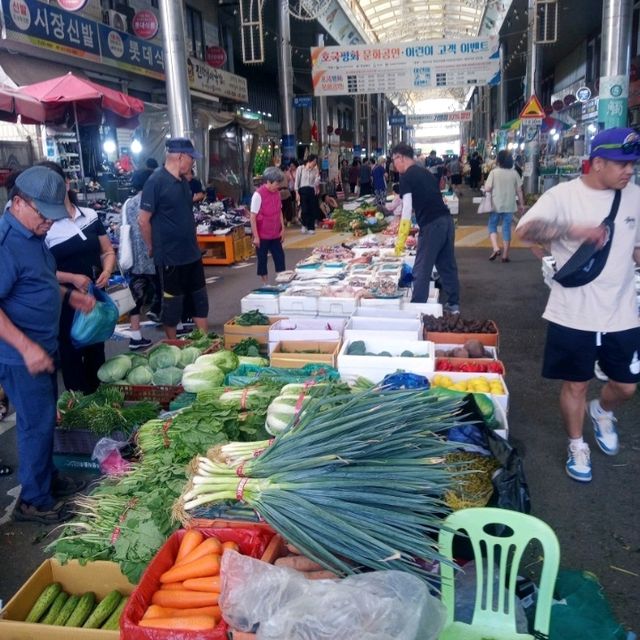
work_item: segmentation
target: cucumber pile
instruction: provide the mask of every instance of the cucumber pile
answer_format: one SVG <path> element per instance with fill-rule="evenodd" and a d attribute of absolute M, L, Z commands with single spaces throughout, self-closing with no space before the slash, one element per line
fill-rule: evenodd
<path fill-rule="evenodd" d="M 120 617 L 128 599 L 115 589 L 109 593 L 97 604 L 94 592 L 88 592 L 81 595 L 70 595 L 63 591 L 60 583 L 55 582 L 46 586 L 31 609 L 25 621 L 32 623 L 50 624 L 58 626 L 79 627 L 93 629 L 118 630 Z"/>

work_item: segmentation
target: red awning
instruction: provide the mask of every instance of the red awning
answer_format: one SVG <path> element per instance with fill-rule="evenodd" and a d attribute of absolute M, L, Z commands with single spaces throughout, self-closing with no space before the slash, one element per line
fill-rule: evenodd
<path fill-rule="evenodd" d="M 61 121 L 64 117 L 65 109 L 65 105 L 52 105 L 48 106 L 43 104 L 38 100 L 28 95 L 22 93 L 17 89 L 2 85 L 0 85 L 0 120 L 12 122 L 16 122 L 19 114 L 23 124 L 53 123 Z"/>

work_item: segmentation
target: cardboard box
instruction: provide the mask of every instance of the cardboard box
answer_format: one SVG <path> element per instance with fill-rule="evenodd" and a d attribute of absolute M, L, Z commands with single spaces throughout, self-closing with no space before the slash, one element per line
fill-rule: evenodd
<path fill-rule="evenodd" d="M 271 354 L 280 341 L 310 341 L 335 342 L 341 340 L 346 320 L 345 318 L 329 318 L 292 317 L 280 320 L 270 326 L 268 338 L 269 344 L 269 350 Z"/>
<path fill-rule="evenodd" d="M 269 325 L 253 325 L 245 326 L 236 324 L 235 319 L 230 320 L 224 324 L 224 343 L 225 349 L 230 349 L 235 345 L 247 338 L 254 338 L 261 346 L 261 350 L 266 353 L 270 326 L 282 318 L 276 316 L 269 318 Z"/>
<path fill-rule="evenodd" d="M 44 561 L 0 612 L 0 639 L 5 640 L 70 640 L 70 638 L 81 640 L 119 640 L 120 631 L 109 631 L 26 623 L 25 619 L 36 600 L 47 585 L 53 582 L 60 582 L 63 590 L 70 594 L 80 595 L 92 590 L 96 595 L 98 600 L 104 598 L 112 589 L 117 589 L 124 595 L 130 595 L 135 588 L 121 572 L 119 566 L 115 563 L 104 561 L 89 562 L 84 566 L 74 559 L 63 566 L 53 558 Z"/>
<path fill-rule="evenodd" d="M 340 341 L 323 342 L 311 341 L 282 341 L 277 344 L 270 357 L 271 366 L 275 367 L 290 368 L 301 368 L 308 364 L 323 364 L 334 367 L 336 366 L 337 356 L 340 346 Z"/>

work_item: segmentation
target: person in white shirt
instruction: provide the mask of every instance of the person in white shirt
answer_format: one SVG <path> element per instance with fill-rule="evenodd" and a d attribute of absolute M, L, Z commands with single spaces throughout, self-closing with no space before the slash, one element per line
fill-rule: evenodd
<path fill-rule="evenodd" d="M 306 233 L 315 234 L 315 221 L 320 219 L 320 213 L 318 199 L 320 176 L 317 164 L 317 156 L 314 154 L 309 154 L 303 165 L 297 167 L 295 183 L 296 199 L 301 209 L 301 213 L 302 233 Z"/>
<path fill-rule="evenodd" d="M 574 480 L 588 483 L 592 478 L 590 451 L 583 438 L 584 410 L 592 421 L 597 445 L 607 455 L 617 455 L 619 446 L 614 410 L 634 395 L 640 376 L 640 328 L 634 278 L 634 265 L 640 263 L 640 187 L 631 182 L 636 161 L 640 159 L 640 138 L 633 129 L 616 128 L 599 132 L 592 141 L 589 173 L 569 182 L 560 184 L 546 192 L 519 222 L 515 232 L 524 240 L 549 245 L 559 270 L 584 241 L 601 247 L 611 240 L 610 252 L 604 268 L 596 278 L 583 286 L 565 287 L 554 280 L 543 317 L 548 321 L 542 376 L 561 380 L 560 410 L 569 439 L 566 473 Z M 587 403 L 587 393 L 596 360 L 609 379 L 602 389 L 599 398 Z M 609 215 L 617 189 L 622 192 L 611 238 L 602 222 Z"/>

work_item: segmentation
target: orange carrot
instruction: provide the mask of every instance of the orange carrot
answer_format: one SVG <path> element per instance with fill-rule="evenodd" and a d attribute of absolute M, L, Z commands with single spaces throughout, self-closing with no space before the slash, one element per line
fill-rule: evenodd
<path fill-rule="evenodd" d="M 149 606 L 144 614 L 142 619 L 147 619 L 161 617 L 168 617 L 170 610 L 153 604 Z"/>
<path fill-rule="evenodd" d="M 181 541 L 176 557 L 176 562 L 180 561 L 184 557 L 196 548 L 203 540 L 203 535 L 199 530 L 193 529 L 189 529 L 184 535 Z"/>
<path fill-rule="evenodd" d="M 165 591 L 161 590 L 154 593 L 152 597 L 152 603 L 162 607 L 184 609 L 216 605 L 220 594 L 191 591 L 185 589 L 182 591 Z"/>
<path fill-rule="evenodd" d="M 182 609 L 166 607 L 161 608 L 165 613 L 163 617 L 169 617 L 176 616 L 180 617 L 204 615 L 212 617 L 219 621 L 222 617 L 221 611 L 219 606 L 214 605 L 210 606 Z"/>
<path fill-rule="evenodd" d="M 183 582 L 183 588 L 188 590 L 208 592 L 215 592 L 219 593 L 221 590 L 221 580 L 219 575 L 217 576 L 213 576 L 198 578 L 188 579 Z"/>
<path fill-rule="evenodd" d="M 163 583 L 179 582 L 191 578 L 195 578 L 218 575 L 220 567 L 220 556 L 215 554 L 209 554 L 192 562 L 175 566 L 161 575 L 160 582 Z"/>
<path fill-rule="evenodd" d="M 201 616 L 169 617 L 161 618 L 143 619 L 139 621 L 139 626 L 167 629 L 202 630 L 207 630 L 212 629 L 216 626 L 216 621 L 213 617 L 199 615 Z"/>
<path fill-rule="evenodd" d="M 214 537 L 206 539 L 186 556 L 183 557 L 180 561 L 176 561 L 176 565 L 186 564 L 194 561 L 208 554 L 221 554 L 223 549 L 222 545 L 218 539 Z"/>
<path fill-rule="evenodd" d="M 162 584 L 160 588 L 163 590 L 181 590 L 185 588 L 182 582 L 172 582 L 170 583 Z"/>
<path fill-rule="evenodd" d="M 241 551 L 240 550 L 239 547 L 237 543 L 233 541 L 227 541 L 222 544 L 223 551 L 221 552 L 223 553 L 228 550 L 233 550 L 237 552 Z"/>

